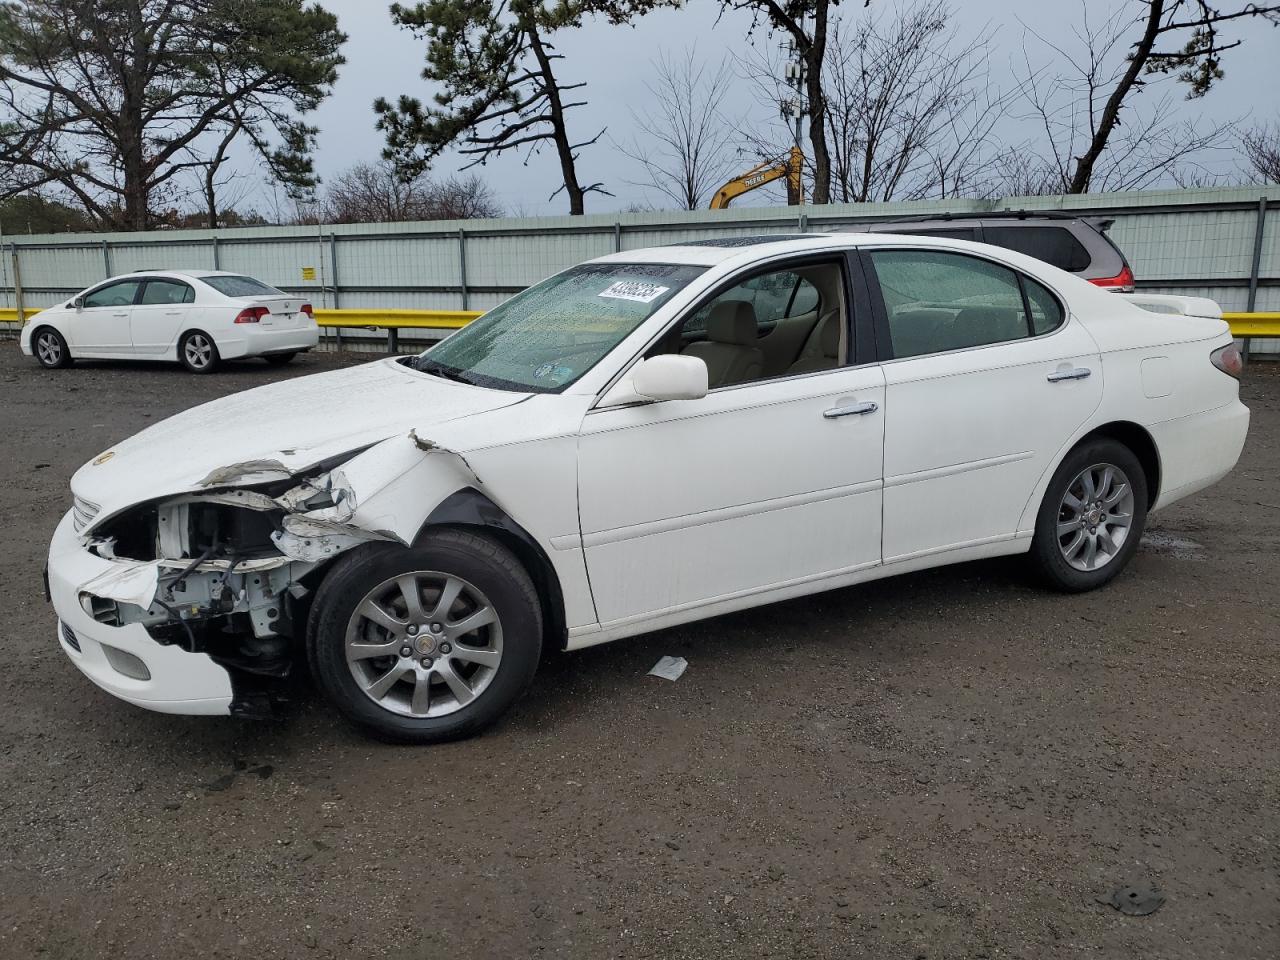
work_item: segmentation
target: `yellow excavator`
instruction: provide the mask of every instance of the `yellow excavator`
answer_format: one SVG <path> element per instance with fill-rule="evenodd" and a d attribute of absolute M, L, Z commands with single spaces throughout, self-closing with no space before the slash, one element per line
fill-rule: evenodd
<path fill-rule="evenodd" d="M 788 157 L 782 160 L 765 162 L 729 181 L 716 191 L 710 203 L 710 209 L 723 209 L 728 207 L 733 200 L 743 194 L 782 178 L 787 177 L 788 201 L 791 205 L 803 203 L 801 178 L 803 163 L 803 154 L 799 146 L 793 146 Z"/>

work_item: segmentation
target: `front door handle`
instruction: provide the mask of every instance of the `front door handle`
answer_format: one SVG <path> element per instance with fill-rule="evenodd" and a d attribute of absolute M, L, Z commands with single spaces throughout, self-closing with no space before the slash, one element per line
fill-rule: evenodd
<path fill-rule="evenodd" d="M 878 408 L 878 403 L 868 401 L 866 402 L 857 402 L 833 407 L 823 411 L 823 418 L 832 419 L 853 415 L 865 415 L 875 412 Z"/>
<path fill-rule="evenodd" d="M 1048 382 L 1058 382 L 1072 380 L 1081 380 L 1087 378 L 1091 375 L 1091 370 L 1087 368 L 1061 369 L 1047 376 Z"/>

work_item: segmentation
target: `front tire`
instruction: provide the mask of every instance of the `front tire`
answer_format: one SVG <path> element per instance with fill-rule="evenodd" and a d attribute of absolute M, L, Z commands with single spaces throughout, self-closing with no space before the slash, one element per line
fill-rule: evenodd
<path fill-rule="evenodd" d="M 1141 464 L 1129 448 L 1110 438 L 1097 438 L 1070 451 L 1051 479 L 1039 512 L 1030 554 L 1039 575 L 1050 586 L 1064 592 L 1084 592 L 1106 584 L 1122 571 L 1136 551 L 1143 532 L 1148 510 L 1148 483 Z"/>
<path fill-rule="evenodd" d="M 427 744 L 470 736 L 493 724 L 524 691 L 535 673 L 541 650 L 541 610 L 533 583 L 516 557 L 494 540 L 459 530 L 441 530 L 421 546 L 410 548 L 382 543 L 357 548 L 340 559 L 318 588 L 310 619 L 307 642 L 309 664 L 320 689 L 348 720 L 377 738 L 400 743 Z"/>
<path fill-rule="evenodd" d="M 32 351 L 39 363 L 47 369 L 57 369 L 69 367 L 73 361 L 66 339 L 53 328 L 45 326 L 36 330 L 31 339 Z"/>
<path fill-rule="evenodd" d="M 180 339 L 178 346 L 178 358 L 182 365 L 190 372 L 201 374 L 213 373 L 219 365 L 220 357 L 217 347 L 211 336 L 201 330 L 192 330 L 184 334 Z"/>

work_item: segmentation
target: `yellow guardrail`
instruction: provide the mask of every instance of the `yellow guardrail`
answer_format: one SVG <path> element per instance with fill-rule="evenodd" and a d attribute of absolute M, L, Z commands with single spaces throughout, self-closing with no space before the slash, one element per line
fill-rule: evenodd
<path fill-rule="evenodd" d="M 1244 313 L 1240 312 L 1224 312 L 1221 317 L 1229 323 L 1233 336 L 1241 338 L 1267 338 L 1280 337 L 1280 313 L 1267 312 Z"/>
<path fill-rule="evenodd" d="M 482 314 L 477 311 L 456 311 L 404 309 L 316 308 L 315 313 L 316 323 L 322 327 L 377 327 L 389 329 L 409 329 L 418 328 L 441 329 L 460 329 Z"/>
<path fill-rule="evenodd" d="M 354 308 L 326 309 L 315 309 L 317 325 L 328 328 L 380 328 L 389 330 L 406 329 L 460 329 L 483 314 L 477 311 Z M 1243 338 L 1280 338 L 1280 312 L 1224 312 L 1221 317 L 1229 323 L 1233 336 Z M 10 307 L 0 307 L 0 322 L 18 322 L 17 309 Z M 28 318 L 40 311 L 29 308 L 25 313 Z"/>
<path fill-rule="evenodd" d="M 426 329 L 459 329 L 483 314 L 478 311 L 457 311 L 404 309 L 320 308 L 315 310 L 316 323 L 322 327 L 371 327 L 393 329 L 421 328 Z M 12 307 L 0 307 L 0 322 L 18 322 L 18 311 Z M 40 312 L 38 308 L 28 308 L 25 312 L 27 319 Z"/>

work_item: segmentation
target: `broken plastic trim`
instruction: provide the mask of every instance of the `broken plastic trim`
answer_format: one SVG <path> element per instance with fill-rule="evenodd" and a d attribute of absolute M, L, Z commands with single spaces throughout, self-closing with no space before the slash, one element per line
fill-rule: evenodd
<path fill-rule="evenodd" d="M 290 638 L 298 638 L 306 608 L 297 606 L 311 591 L 303 580 L 327 560 L 367 542 L 405 542 L 390 531 L 365 529 L 352 521 L 360 504 L 340 465 L 367 450 L 367 446 L 300 471 L 290 471 L 280 460 L 260 459 L 229 464 L 211 471 L 193 491 L 136 505 L 97 524 L 82 538 L 88 548 L 113 566 L 80 587 L 80 605 L 99 622 L 116 626 L 140 623 L 155 640 L 205 654 L 228 671 L 233 687 L 232 713 L 260 713 L 270 700 L 267 679 L 287 676 L 293 659 Z M 476 476 L 463 455 L 410 432 L 409 438 L 422 453 L 440 453 L 455 457 L 472 477 Z"/>

